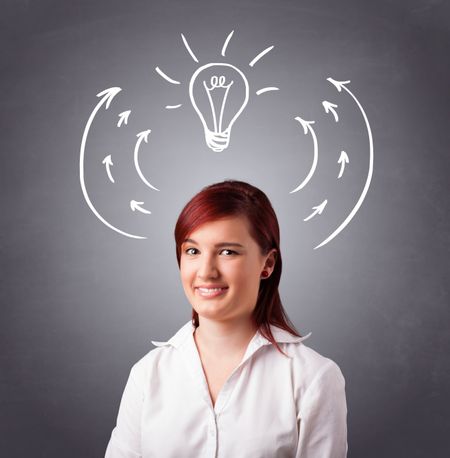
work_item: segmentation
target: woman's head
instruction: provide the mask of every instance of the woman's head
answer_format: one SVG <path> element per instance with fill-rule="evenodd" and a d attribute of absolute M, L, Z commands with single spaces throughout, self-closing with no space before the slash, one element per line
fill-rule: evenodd
<path fill-rule="evenodd" d="M 241 324 L 254 326 L 253 313 L 256 305 L 262 277 L 268 280 L 275 264 L 276 250 L 272 249 L 267 254 L 263 254 L 260 247 L 250 233 L 250 224 L 245 216 L 229 216 L 204 223 L 192 231 L 181 246 L 180 272 L 184 291 L 196 314 L 200 316 L 200 321 L 205 319 L 229 323 L 235 326 Z"/>
<path fill-rule="evenodd" d="M 176 253 L 178 264 L 182 272 L 183 287 L 193 307 L 192 318 L 195 326 L 200 325 L 197 310 L 207 313 L 208 307 L 201 308 L 203 303 L 231 299 L 231 295 L 227 298 L 227 294 L 232 292 L 234 286 L 235 299 L 245 299 L 240 302 L 240 313 L 250 312 L 250 317 L 257 327 L 261 327 L 264 335 L 274 341 L 268 324 L 277 325 L 293 333 L 298 334 L 288 320 L 281 303 L 278 290 L 282 268 L 282 262 L 280 250 L 280 234 L 278 220 L 269 199 L 261 190 L 245 182 L 233 180 L 227 180 L 205 187 L 188 202 L 180 213 L 175 228 Z M 210 286 L 227 287 L 227 280 L 231 283 L 230 290 L 218 294 L 217 298 L 207 299 L 194 289 L 198 286 Z M 240 239 L 244 248 L 225 246 L 212 250 L 217 242 L 235 242 Z M 191 242 L 186 243 L 187 239 L 203 243 L 202 248 Z M 227 305 L 231 306 L 239 302 L 232 301 Z M 237 254 L 233 255 L 229 250 L 235 250 Z M 225 312 L 233 314 L 229 308 Z M 204 291 L 204 295 L 213 294 Z M 199 240 L 195 240 L 194 233 Z M 269 275 L 265 277 L 263 271 Z M 241 276 L 245 277 L 239 282 Z"/>

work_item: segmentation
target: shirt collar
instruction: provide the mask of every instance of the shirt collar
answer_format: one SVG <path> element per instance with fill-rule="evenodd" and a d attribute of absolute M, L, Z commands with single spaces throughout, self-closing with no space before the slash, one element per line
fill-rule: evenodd
<path fill-rule="evenodd" d="M 158 347 L 167 345 L 171 345 L 176 348 L 178 348 L 186 341 L 189 336 L 193 334 L 195 327 L 191 320 L 190 320 L 175 333 L 169 340 L 164 342 L 160 341 L 151 341 L 153 345 Z M 301 337 L 296 336 L 283 329 L 271 324 L 270 327 L 273 337 L 277 343 L 298 343 L 310 337 L 311 332 L 305 336 Z M 254 337 L 254 339 L 261 345 L 268 345 L 272 343 L 262 335 L 258 329 Z"/>

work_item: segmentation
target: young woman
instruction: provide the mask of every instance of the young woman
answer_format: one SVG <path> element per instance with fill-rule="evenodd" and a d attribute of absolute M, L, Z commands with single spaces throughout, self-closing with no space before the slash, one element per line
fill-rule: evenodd
<path fill-rule="evenodd" d="M 184 291 L 192 307 L 192 318 L 168 342 L 151 342 L 156 346 L 132 367 L 122 398 L 116 425 L 112 432 L 105 458 L 208 458 L 344 458 L 347 453 L 347 439 L 345 381 L 338 365 L 302 343 L 308 336 L 300 337 L 284 311 L 278 291 L 282 267 L 278 221 L 267 196 L 260 190 L 244 182 L 228 180 L 207 187 L 192 198 L 182 210 L 175 227 L 176 253 Z"/>

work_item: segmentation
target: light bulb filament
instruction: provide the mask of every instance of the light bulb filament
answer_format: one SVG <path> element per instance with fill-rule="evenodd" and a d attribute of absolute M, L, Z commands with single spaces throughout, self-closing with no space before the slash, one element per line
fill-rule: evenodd
<path fill-rule="evenodd" d="M 203 81 L 203 85 L 207 94 L 212 114 L 214 127 L 214 132 L 218 133 L 222 132 L 222 125 L 224 110 L 229 91 L 234 82 L 233 79 L 227 86 L 225 83 L 226 79 L 224 75 L 218 77 L 215 75 L 210 78 L 210 86 L 207 85 L 206 81 Z M 222 101 L 220 109 L 219 119 L 219 123 L 217 126 L 217 118 L 215 106 L 211 94 L 212 91 L 219 88 L 223 88 L 225 91 Z"/>

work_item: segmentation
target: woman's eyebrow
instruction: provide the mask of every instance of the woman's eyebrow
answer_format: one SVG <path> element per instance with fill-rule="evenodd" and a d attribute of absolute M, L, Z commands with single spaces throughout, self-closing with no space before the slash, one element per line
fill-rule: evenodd
<path fill-rule="evenodd" d="M 215 245 L 214 245 L 216 248 L 228 246 L 233 246 L 243 248 L 245 247 L 241 244 L 234 242 L 222 242 Z M 197 245 L 198 245 L 198 243 L 192 239 L 188 239 L 190 238 L 184 240 L 183 244 L 186 243 L 191 243 Z"/>

